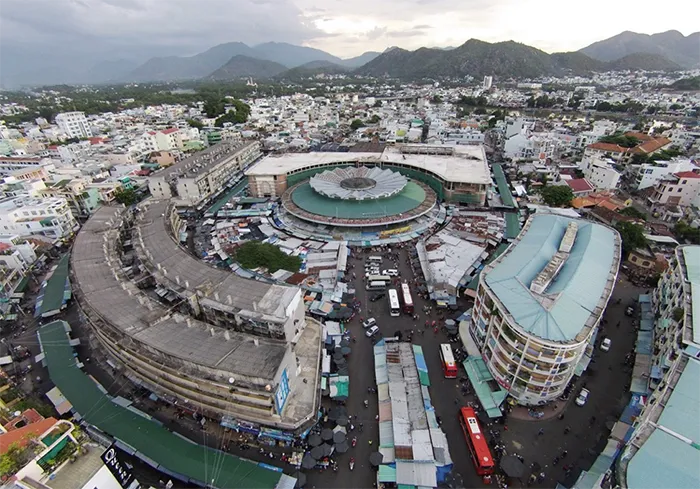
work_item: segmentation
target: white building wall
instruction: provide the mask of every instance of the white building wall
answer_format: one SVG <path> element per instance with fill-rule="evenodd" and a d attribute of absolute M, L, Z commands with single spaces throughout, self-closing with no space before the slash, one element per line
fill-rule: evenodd
<path fill-rule="evenodd" d="M 637 190 L 641 190 L 656 185 L 662 179 L 671 174 L 686 171 L 691 171 L 697 167 L 688 159 L 674 159 L 666 162 L 662 161 L 652 164 L 643 164 L 638 168 L 636 181 L 637 183 Z"/>

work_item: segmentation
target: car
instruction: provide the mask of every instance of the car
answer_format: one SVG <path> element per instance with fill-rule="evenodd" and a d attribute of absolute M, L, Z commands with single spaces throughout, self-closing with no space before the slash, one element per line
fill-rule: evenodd
<path fill-rule="evenodd" d="M 371 295 L 369 299 L 371 302 L 375 302 L 380 299 L 386 296 L 384 292 L 378 292 L 376 293 Z"/>
<path fill-rule="evenodd" d="M 584 406 L 586 403 L 588 399 L 590 393 L 588 389 L 582 388 L 579 394 L 575 400 L 576 405 L 580 406 Z"/>
<path fill-rule="evenodd" d="M 398 277 L 399 275 L 399 271 L 395 269 L 388 269 L 382 271 L 382 275 L 384 275 L 394 277 Z"/>
<path fill-rule="evenodd" d="M 600 348 L 601 350 L 606 352 L 609 351 L 609 350 L 611 346 L 611 342 L 610 338 L 606 338 L 608 337 L 604 338 L 600 346 Z"/>
<path fill-rule="evenodd" d="M 362 324 L 365 329 L 375 326 L 376 326 L 376 322 L 375 318 L 372 317 L 365 320 L 364 320 Z"/>
<path fill-rule="evenodd" d="M 377 325 L 373 326 L 366 331 L 365 334 L 368 338 L 373 336 L 379 332 L 379 329 Z"/>

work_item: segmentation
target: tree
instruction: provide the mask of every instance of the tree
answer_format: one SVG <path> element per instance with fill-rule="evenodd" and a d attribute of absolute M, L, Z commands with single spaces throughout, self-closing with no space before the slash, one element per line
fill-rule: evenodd
<path fill-rule="evenodd" d="M 438 104 L 442 102 L 442 98 L 438 95 L 437 94 L 433 96 L 431 100 L 432 103 Z"/>
<path fill-rule="evenodd" d="M 139 201 L 139 199 L 136 193 L 133 189 L 125 188 L 121 188 L 114 191 L 115 199 L 118 203 L 123 204 L 127 206 L 131 206 Z"/>
<path fill-rule="evenodd" d="M 382 107 L 382 101 L 380 100 L 375 100 L 374 107 L 377 108 Z"/>
<path fill-rule="evenodd" d="M 631 206 L 625 208 L 619 212 L 620 214 L 639 219 L 646 221 L 647 220 L 647 216 L 646 214 Z"/>
<path fill-rule="evenodd" d="M 225 113 L 224 101 L 220 99 L 218 100 L 214 100 L 210 99 L 205 102 L 203 109 L 208 118 L 212 118 L 217 117 Z"/>
<path fill-rule="evenodd" d="M 382 118 L 378 115 L 376 114 L 372 116 L 369 121 L 371 124 L 375 124 L 379 122 L 381 119 Z"/>
<path fill-rule="evenodd" d="M 351 122 L 350 127 L 352 131 L 355 131 L 365 125 L 363 121 L 359 119 L 355 119 Z"/>
<path fill-rule="evenodd" d="M 22 466 L 24 461 L 24 449 L 17 443 L 12 443 L 4 454 L 0 458 L 0 476 L 7 476 L 15 474 Z"/>
<path fill-rule="evenodd" d="M 555 207 L 559 207 L 568 206 L 574 198 L 573 192 L 568 185 L 551 185 L 542 188 L 540 193 L 545 203 L 550 206 Z"/>
<path fill-rule="evenodd" d="M 646 246 L 647 240 L 644 234 L 644 227 L 641 225 L 629 222 L 618 222 L 615 227 L 620 234 L 622 242 L 623 253 L 626 254 L 636 249 Z"/>
<path fill-rule="evenodd" d="M 200 130 L 202 130 L 204 126 L 200 121 L 193 119 L 187 119 L 187 122 L 190 127 L 196 128 Z"/>
<path fill-rule="evenodd" d="M 689 242 L 693 244 L 700 245 L 700 228 L 695 228 L 691 226 L 685 221 L 681 220 L 674 226 L 673 231 L 680 241 L 684 241 Z"/>
<path fill-rule="evenodd" d="M 299 270 L 302 262 L 300 257 L 296 256 L 290 256 L 286 254 L 273 244 L 256 241 L 247 241 L 237 249 L 234 256 L 236 261 L 242 266 L 249 269 L 255 269 L 261 267 L 267 268 L 268 272 L 273 273 L 280 269 L 296 272 Z"/>
<path fill-rule="evenodd" d="M 235 100 L 231 103 L 232 107 L 228 111 L 216 119 L 215 124 L 216 127 L 223 127 L 225 123 L 241 124 L 246 122 L 250 114 L 250 106 L 239 100 Z"/>

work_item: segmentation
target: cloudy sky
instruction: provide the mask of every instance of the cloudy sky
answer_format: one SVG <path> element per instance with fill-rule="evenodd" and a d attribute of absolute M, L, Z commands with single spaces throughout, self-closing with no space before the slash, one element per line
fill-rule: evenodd
<path fill-rule="evenodd" d="M 534 46 L 549 52 L 575 50 L 625 30 L 648 33 L 676 29 L 687 35 L 698 28 L 697 16 L 680 14 L 688 9 L 688 0 L 666 0 L 662 3 L 639 0 L 632 5 L 608 0 L 565 2 L 558 0 L 228 0 L 0 0 L 0 46 L 20 46 L 28 50 L 125 53 L 136 54 L 192 54 L 222 42 L 240 41 L 252 44 L 270 41 L 282 41 L 319 48 L 341 57 L 350 57 L 369 50 L 380 51 L 395 45 L 410 49 L 426 46 L 456 46 L 471 38 L 492 42 L 513 40 Z"/>

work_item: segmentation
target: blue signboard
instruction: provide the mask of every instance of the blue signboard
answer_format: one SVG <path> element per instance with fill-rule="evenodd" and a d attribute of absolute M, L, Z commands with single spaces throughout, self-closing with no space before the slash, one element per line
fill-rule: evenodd
<path fill-rule="evenodd" d="M 286 368 L 282 373 L 279 384 L 278 388 L 275 395 L 275 401 L 277 412 L 280 415 L 285 405 L 290 391 L 287 370 Z"/>

